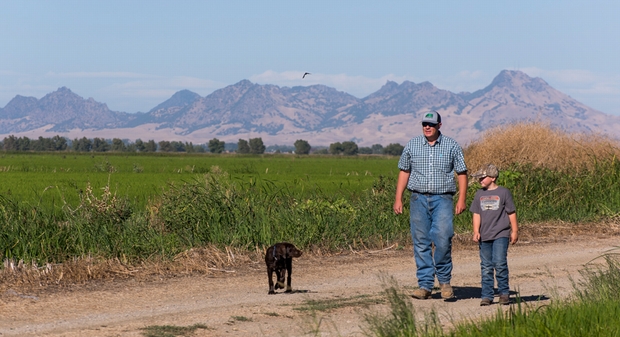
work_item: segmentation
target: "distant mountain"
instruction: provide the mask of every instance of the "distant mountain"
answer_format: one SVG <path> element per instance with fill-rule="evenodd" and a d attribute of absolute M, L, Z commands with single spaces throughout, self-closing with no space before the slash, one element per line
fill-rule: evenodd
<path fill-rule="evenodd" d="M 551 87 L 543 80 L 539 78 L 531 78 L 522 72 L 514 71 L 503 71 L 495 78 L 489 86 L 466 97 L 469 103 L 460 113 L 480 115 L 479 121 L 475 124 L 476 129 L 481 131 L 493 126 L 509 123 L 518 120 L 528 119 L 533 120 L 544 120 L 557 127 L 573 131 L 597 131 L 604 127 L 605 119 L 611 117 L 590 108 Z"/>
<path fill-rule="evenodd" d="M 129 114 L 110 111 L 106 104 L 99 103 L 90 98 L 86 100 L 74 93 L 65 86 L 39 100 L 32 97 L 15 96 L 0 112 L 0 133 L 18 133 L 44 127 L 48 127 L 47 131 L 54 133 L 62 133 L 74 129 L 97 129 L 122 127 L 133 117 Z"/>
<path fill-rule="evenodd" d="M 133 114 L 111 111 L 102 103 L 80 97 L 64 87 L 41 98 L 17 96 L 0 110 L 0 138 L 10 134 L 32 137 L 61 135 L 69 138 L 88 137 L 193 141 L 204 144 L 213 138 L 235 143 L 240 139 L 262 137 L 266 144 L 291 144 L 298 139 L 308 140 L 311 145 L 328 145 L 333 142 L 353 140 L 363 147 L 374 144 L 405 143 L 421 131 L 419 120 L 424 112 L 432 109 L 440 112 L 443 119 L 442 132 L 462 142 L 467 142 L 479 136 L 481 132 L 495 126 L 523 120 L 535 120 L 569 131 L 608 133 L 616 138 L 620 133 L 620 118 L 590 108 L 549 86 L 543 79 L 530 77 L 523 72 L 504 70 L 485 88 L 472 93 L 455 93 L 437 88 L 429 82 L 415 83 L 407 81 L 399 84 L 389 81 L 376 92 L 360 99 L 351 95 L 323 85 L 280 87 L 273 85 L 261 85 L 245 80 L 218 90 L 205 97 L 187 90 L 180 91 L 148 112 Z"/>

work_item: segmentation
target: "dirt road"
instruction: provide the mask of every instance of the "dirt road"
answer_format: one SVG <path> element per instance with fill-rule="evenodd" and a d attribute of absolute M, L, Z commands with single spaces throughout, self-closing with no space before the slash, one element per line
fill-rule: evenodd
<path fill-rule="evenodd" d="M 209 328 L 197 328 L 194 336 L 299 336 L 318 328 L 323 336 L 362 336 L 364 324 L 363 314 L 386 312 L 380 274 L 392 276 L 405 291 L 411 291 L 416 285 L 415 270 L 411 247 L 372 252 L 350 253 L 332 257 L 303 256 L 293 262 L 293 294 L 267 295 L 266 271 L 261 260 L 212 276 L 192 276 L 145 282 L 133 281 L 105 282 L 63 290 L 48 290 L 26 293 L 11 289 L 0 294 L 0 336 L 143 336 L 145 327 L 160 325 L 189 326 L 201 324 Z M 544 302 L 566 295 L 573 290 L 568 276 L 578 277 L 583 265 L 620 244 L 619 236 L 570 239 L 564 242 L 548 243 L 523 242 L 509 248 L 509 256 L 511 290 L 518 290 L 522 298 L 533 303 L 539 299 Z M 419 314 L 435 309 L 444 323 L 496 313 L 498 306 L 480 307 L 479 260 L 476 249 L 462 247 L 454 250 L 453 284 L 458 300 L 446 303 L 434 295 L 432 300 L 411 300 Z M 333 305 L 332 310 L 323 310 L 326 305 Z"/>

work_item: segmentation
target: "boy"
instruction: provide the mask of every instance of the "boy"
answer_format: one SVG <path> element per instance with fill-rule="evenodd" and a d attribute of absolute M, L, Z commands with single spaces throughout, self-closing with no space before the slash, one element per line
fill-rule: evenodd
<path fill-rule="evenodd" d="M 494 271 L 497 284 L 500 304 L 506 305 L 510 304 L 509 289 L 509 275 L 507 259 L 508 242 L 515 244 L 518 240 L 518 227 L 515 207 L 512 196 L 509 190 L 495 183 L 500 172 L 494 164 L 486 164 L 471 176 L 478 179 L 482 187 L 475 194 L 470 210 L 473 214 L 473 241 L 479 243 L 481 263 L 481 281 L 482 289 L 480 306 L 487 306 L 493 303 Z"/>

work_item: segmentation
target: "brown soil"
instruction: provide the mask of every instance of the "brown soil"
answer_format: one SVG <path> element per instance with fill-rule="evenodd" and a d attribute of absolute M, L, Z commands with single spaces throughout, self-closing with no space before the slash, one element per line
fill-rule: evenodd
<path fill-rule="evenodd" d="M 385 288 L 385 276 L 392 276 L 406 293 L 417 286 L 411 247 L 392 247 L 386 250 L 351 252 L 330 256 L 307 254 L 293 262 L 293 293 L 269 295 L 264 264 L 260 259 L 249 259 L 229 269 L 211 270 L 212 274 L 150 279 L 132 278 L 114 281 L 96 281 L 69 287 L 39 287 L 5 286 L 0 293 L 0 336 L 144 336 L 145 327 L 169 325 L 186 327 L 201 323 L 209 328 L 197 328 L 193 336 L 300 336 L 308 333 L 325 336 L 362 336 L 365 327 L 364 314 L 388 312 L 382 292 Z M 535 240 L 523 236 L 520 243 L 509 248 L 510 288 L 518 292 L 524 302 L 534 305 L 569 295 L 573 289 L 571 278 L 578 279 L 584 265 L 619 245 L 619 236 L 607 233 Z M 456 243 L 453 255 L 454 262 L 453 283 L 457 299 L 446 303 L 435 294 L 428 300 L 412 300 L 415 310 L 421 316 L 433 308 L 447 327 L 454 322 L 496 313 L 499 306 L 479 307 L 480 293 L 479 257 L 476 249 L 464 238 Z M 323 311 L 323 304 L 333 304 L 335 308 Z M 313 306 L 315 310 L 303 310 Z"/>

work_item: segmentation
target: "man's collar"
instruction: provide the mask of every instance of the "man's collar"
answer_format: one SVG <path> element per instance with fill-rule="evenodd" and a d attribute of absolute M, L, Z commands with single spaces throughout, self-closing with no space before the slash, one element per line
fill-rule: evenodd
<path fill-rule="evenodd" d="M 439 133 L 438 137 L 435 142 L 436 143 L 441 143 L 442 138 L 442 134 L 440 130 Z M 429 144 L 429 142 L 427 138 L 423 135 L 422 135 L 424 139 L 425 144 Z"/>

